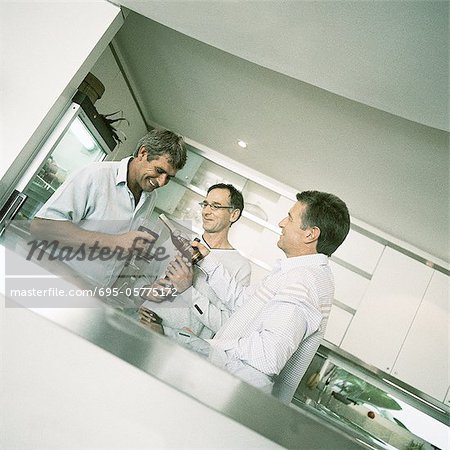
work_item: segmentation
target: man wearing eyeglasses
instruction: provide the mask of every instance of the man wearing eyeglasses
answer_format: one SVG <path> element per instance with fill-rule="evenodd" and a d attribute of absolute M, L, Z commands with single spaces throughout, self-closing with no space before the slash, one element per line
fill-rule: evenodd
<path fill-rule="evenodd" d="M 262 390 L 289 404 L 297 387 L 316 351 L 324 334 L 334 294 L 334 285 L 328 259 L 346 238 L 350 228 L 350 217 L 346 204 L 333 194 L 316 191 L 305 191 L 297 194 L 297 201 L 279 224 L 281 232 L 277 245 L 285 254 L 286 258 L 278 260 L 272 271 L 258 285 L 245 288 L 236 285 L 218 260 L 210 252 L 208 248 L 197 242 L 192 243 L 205 257 L 198 263 L 207 275 L 207 281 L 224 303 L 243 304 L 209 342 L 210 348 L 207 353 L 212 362 Z"/>
<path fill-rule="evenodd" d="M 167 335 L 177 338 L 181 343 L 189 340 L 190 335 L 183 332 L 182 328 L 197 336 L 204 338 L 211 338 L 240 305 L 238 304 L 223 303 L 208 284 L 204 273 L 196 267 L 192 268 L 175 262 L 168 264 L 166 272 L 172 285 L 176 287 L 179 294 L 185 292 L 184 297 L 188 302 L 188 308 L 168 308 L 164 303 L 159 305 L 150 301 L 143 305 L 163 318 L 164 331 Z M 242 286 L 246 286 L 250 283 L 251 269 L 249 261 L 240 254 L 232 245 L 229 240 L 229 229 L 241 217 L 244 206 L 243 196 L 233 185 L 220 183 L 209 187 L 205 200 L 199 203 L 202 213 L 203 230 L 202 242 L 221 262 L 235 283 Z M 170 281 L 162 279 L 152 286 L 164 286 Z M 175 307 L 178 300 L 174 299 Z"/>

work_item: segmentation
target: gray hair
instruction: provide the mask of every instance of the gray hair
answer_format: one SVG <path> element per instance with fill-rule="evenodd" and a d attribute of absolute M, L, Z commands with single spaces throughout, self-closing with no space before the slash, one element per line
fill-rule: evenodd
<path fill-rule="evenodd" d="M 139 140 L 133 156 L 137 156 L 140 148 L 143 147 L 147 150 L 147 158 L 149 162 L 156 159 L 163 155 L 168 155 L 168 162 L 172 165 L 174 169 L 179 170 L 183 168 L 186 162 L 187 157 L 186 150 L 186 145 L 182 136 L 180 136 L 168 130 L 162 129 L 153 129 Z"/>

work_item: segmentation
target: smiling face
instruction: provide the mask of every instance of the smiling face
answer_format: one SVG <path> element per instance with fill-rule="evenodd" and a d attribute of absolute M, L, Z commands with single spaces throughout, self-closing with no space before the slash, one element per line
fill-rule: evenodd
<path fill-rule="evenodd" d="M 175 176 L 177 172 L 169 162 L 168 155 L 162 155 L 153 160 L 148 161 L 147 156 L 147 152 L 144 147 L 141 147 L 134 161 L 134 169 L 130 177 L 130 184 L 143 191 L 150 192 L 156 189 L 164 186 L 169 182 L 171 178 Z"/>
<path fill-rule="evenodd" d="M 229 228 L 231 223 L 237 220 L 240 211 L 236 209 L 224 208 L 213 210 L 209 205 L 202 210 L 202 218 L 204 230 L 209 233 L 217 233 Z M 230 206 L 230 192 L 226 189 L 213 189 L 208 194 L 205 201 L 210 204 L 220 206 Z"/>
<path fill-rule="evenodd" d="M 320 231 L 317 227 L 307 227 L 303 230 L 302 218 L 301 220 L 304 211 L 307 206 L 297 201 L 290 210 L 287 217 L 284 218 L 279 224 L 282 232 L 277 244 L 280 249 L 285 253 L 288 258 L 290 257 L 316 253 L 316 246 Z"/>

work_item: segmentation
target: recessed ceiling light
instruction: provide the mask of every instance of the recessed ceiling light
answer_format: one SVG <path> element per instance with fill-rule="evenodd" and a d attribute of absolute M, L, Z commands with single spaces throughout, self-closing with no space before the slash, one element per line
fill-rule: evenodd
<path fill-rule="evenodd" d="M 237 142 L 240 147 L 243 148 L 247 148 L 247 144 L 246 142 L 242 140 L 238 140 L 238 142 Z"/>

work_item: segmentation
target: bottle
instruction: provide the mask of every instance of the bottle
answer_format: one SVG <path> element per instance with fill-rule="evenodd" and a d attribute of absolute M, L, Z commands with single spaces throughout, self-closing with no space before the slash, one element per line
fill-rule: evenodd
<path fill-rule="evenodd" d="M 171 221 L 163 214 L 160 214 L 159 218 L 168 229 L 170 233 L 171 240 L 175 247 L 181 254 L 185 258 L 189 261 L 189 260 L 194 264 L 198 263 L 203 257 L 203 256 L 199 250 L 191 246 L 191 241 L 182 235 L 180 231 L 172 225 Z M 161 293 L 154 293 L 153 291 L 141 294 L 141 299 L 148 300 L 155 302 L 168 301 L 172 301 L 177 297 L 177 293 L 173 286 L 167 286 L 168 291 L 161 290 Z M 168 280 L 167 274 L 164 278 Z M 200 239 L 196 238 L 196 239 L 199 243 Z"/>
<path fill-rule="evenodd" d="M 163 214 L 160 214 L 159 218 L 169 230 L 171 239 L 176 249 L 180 252 L 182 256 L 191 261 L 193 265 L 198 263 L 203 257 L 201 253 L 198 249 L 191 246 L 191 241 L 183 236 L 182 236 L 180 231 L 174 227 L 167 217 Z M 194 239 L 199 242 L 198 238 Z"/>

